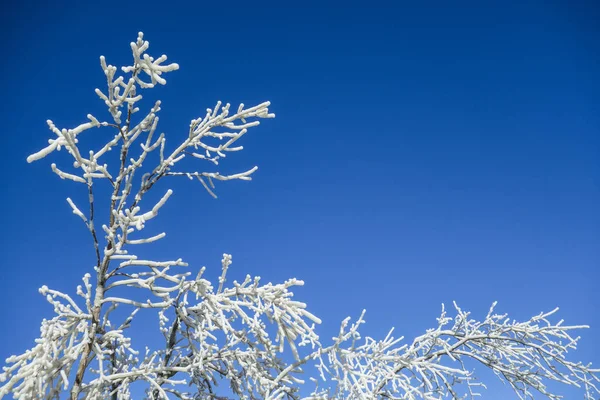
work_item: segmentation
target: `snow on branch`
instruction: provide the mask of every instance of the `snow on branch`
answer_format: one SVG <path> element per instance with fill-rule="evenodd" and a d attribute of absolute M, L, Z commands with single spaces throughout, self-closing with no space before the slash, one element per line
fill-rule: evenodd
<path fill-rule="evenodd" d="M 68 390 L 71 384 L 68 377 L 83 351 L 85 344 L 85 337 L 90 325 L 91 317 L 89 310 L 83 311 L 70 296 L 44 287 L 40 288 L 40 293 L 46 296 L 48 302 L 53 306 L 56 315 L 52 320 L 43 320 L 40 330 L 40 337 L 33 348 L 20 355 L 14 355 L 5 360 L 9 366 L 3 367 L 3 372 L 0 376 L 0 398 L 10 394 L 15 398 L 22 399 L 41 398 L 50 399 L 59 397 L 60 393 Z M 89 283 L 89 274 L 85 274 L 84 281 L 86 288 L 85 292 L 78 290 L 81 296 L 90 304 L 91 290 Z"/>
<path fill-rule="evenodd" d="M 540 394 L 552 399 L 563 398 L 549 391 L 546 384 L 553 381 L 582 388 L 586 399 L 595 399 L 599 392 L 599 370 L 585 364 L 567 361 L 567 352 L 575 350 L 579 338 L 570 336 L 572 331 L 587 328 L 586 326 L 565 326 L 561 320 L 554 324 L 549 319 L 557 310 L 537 315 L 524 322 L 511 321 L 506 314 L 495 314 L 495 302 L 486 317 L 480 321 L 470 318 L 470 314 L 454 304 L 456 315 L 452 319 L 443 308 L 437 327 L 414 339 L 411 344 L 402 344 L 403 338 L 393 339 L 392 330 L 382 342 L 367 337 L 363 344 L 356 347 L 356 341 L 361 340 L 357 329 L 364 321 L 362 316 L 348 330 L 346 320 L 335 343 L 324 351 L 328 356 L 327 360 L 318 357 L 318 368 L 323 379 L 329 378 L 338 383 L 334 398 L 370 398 L 441 399 L 449 395 L 454 398 L 472 398 L 482 393 L 477 388 L 485 388 L 468 367 L 474 362 L 490 369 L 503 381 L 511 386 L 520 399 L 528 399 Z M 351 346 L 341 346 L 347 342 L 352 342 Z"/>
<path fill-rule="evenodd" d="M 136 118 L 141 89 L 167 84 L 164 75 L 178 69 L 177 63 L 165 64 L 166 56 L 155 58 L 148 54 L 149 45 L 141 33 L 132 45 L 133 63 L 120 69 L 99 58 L 108 88 L 95 91 L 106 106 L 112 122 L 101 122 L 90 114 L 87 121 L 74 128 L 59 128 L 50 120 L 47 124 L 54 135 L 43 149 L 26 158 L 31 163 L 64 148 L 73 159 L 72 167 L 50 167 L 60 178 L 86 185 L 89 202 L 85 208 L 66 198 L 72 212 L 84 222 L 91 235 L 96 259 L 94 283 L 86 273 L 75 297 L 43 286 L 40 291 L 54 308 L 55 317 L 42 321 L 40 335 L 31 349 L 7 359 L 0 378 L 0 397 L 9 396 L 22 400 L 67 398 L 128 400 L 134 398 L 131 388 L 136 382 L 145 385 L 147 399 L 224 399 L 229 394 L 241 399 L 413 399 L 474 398 L 486 388 L 475 377 L 473 365 L 489 368 L 522 399 L 543 395 L 553 400 L 561 397 L 547 384 L 555 382 L 580 388 L 587 400 L 598 399 L 600 370 L 568 358 L 580 339 L 572 333 L 586 327 L 553 322 L 555 310 L 518 323 L 495 311 L 495 303 L 481 321 L 455 305 L 452 317 L 443 309 L 436 326 L 410 342 L 393 336 L 393 328 L 383 340 L 360 336 L 365 313 L 352 323 L 350 317 L 342 322 L 338 335 L 326 342 L 316 332 L 321 320 L 310 311 L 306 303 L 293 299 L 293 289 L 305 283 L 294 278 L 278 284 L 261 284 L 261 278 L 247 275 L 242 282 L 227 280 L 233 257 L 224 253 L 216 289 L 204 276 L 204 267 L 192 278 L 195 268 L 176 256 L 165 261 L 135 254 L 166 236 L 165 232 L 152 235 L 142 234 L 147 222 L 156 218 L 174 192 L 169 188 L 153 206 L 142 205 L 143 199 L 159 180 L 180 175 L 196 180 L 215 198 L 214 181 L 250 180 L 257 166 L 236 173 L 180 168 L 179 162 L 188 156 L 215 169 L 230 153 L 243 150 L 238 141 L 264 118 L 273 118 L 268 101 L 249 108 L 242 104 L 233 112 L 230 105 L 218 102 L 201 117 L 193 119 L 179 143 L 168 152 L 165 133 L 157 134 L 161 102 L 157 100 L 144 117 Z M 157 328 L 164 340 L 160 347 L 150 348 L 143 338 L 132 336 L 130 328 L 144 311 L 157 313 Z M 113 131 L 97 150 L 84 150 L 79 147 L 79 137 L 94 128 Z M 109 186 L 110 195 L 99 208 L 94 190 L 96 182 Z M 110 166 L 100 160 L 113 148 L 118 149 L 119 162 Z M 98 210 L 109 210 L 99 232 L 96 227 Z"/>

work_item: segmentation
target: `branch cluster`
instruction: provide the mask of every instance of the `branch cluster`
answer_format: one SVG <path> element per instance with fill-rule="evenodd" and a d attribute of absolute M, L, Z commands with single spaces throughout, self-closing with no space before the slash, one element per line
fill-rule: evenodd
<path fill-rule="evenodd" d="M 229 175 L 216 171 L 179 169 L 181 159 L 189 156 L 215 168 L 230 153 L 242 150 L 237 141 L 264 118 L 272 118 L 268 102 L 247 108 L 242 103 L 236 110 L 220 102 L 201 117 L 192 120 L 183 141 L 168 152 L 164 133 L 156 134 L 161 102 L 157 100 L 149 112 L 134 123 L 142 90 L 166 84 L 164 75 L 179 68 L 164 55 L 155 59 L 147 53 L 149 45 L 141 33 L 131 45 L 134 64 L 118 69 L 100 58 L 108 89 L 95 91 L 107 108 L 111 120 L 102 122 L 90 114 L 88 121 L 72 129 L 59 129 L 51 120 L 47 123 L 54 136 L 46 147 L 27 158 L 32 163 L 64 148 L 73 158 L 72 168 L 50 167 L 60 177 L 86 186 L 89 201 L 84 211 L 67 197 L 70 208 L 90 232 L 96 256 L 95 281 L 86 273 L 75 297 L 44 287 L 39 290 L 54 308 L 55 317 L 42 322 L 40 336 L 32 350 L 8 358 L 0 378 L 0 397 L 11 395 L 18 399 L 58 399 L 67 391 L 71 399 L 131 399 L 135 382 L 145 383 L 148 399 L 222 399 L 222 392 L 243 399 L 431 399 L 476 397 L 482 384 L 476 380 L 470 363 L 487 367 L 511 386 L 520 399 L 532 398 L 536 392 L 554 400 L 560 398 L 547 387 L 549 381 L 580 387 L 589 400 L 600 394 L 598 370 L 566 359 L 569 351 L 575 349 L 579 338 L 571 336 L 571 331 L 583 328 L 549 321 L 556 310 L 519 323 L 495 312 L 495 304 L 480 322 L 454 304 L 455 314 L 452 318 L 443 310 L 436 327 L 410 342 L 392 336 L 393 328 L 383 340 L 362 337 L 359 329 L 364 322 L 364 313 L 353 323 L 349 318 L 343 321 L 338 335 L 325 345 L 315 330 L 321 320 L 308 311 L 305 303 L 294 300 L 292 289 L 304 283 L 294 278 L 280 284 L 262 284 L 260 277 L 247 276 L 242 282 L 226 283 L 232 257 L 225 253 L 221 262 L 222 273 L 215 287 L 204 276 L 204 267 L 194 277 L 183 259 L 161 260 L 141 258 L 136 246 L 153 243 L 165 237 L 166 233 L 150 236 L 140 234 L 174 193 L 169 188 L 159 201 L 149 207 L 141 206 L 144 197 L 160 179 L 181 175 L 197 181 L 214 197 L 214 180 L 250 180 L 257 167 Z M 157 328 L 165 340 L 162 348 L 144 348 L 143 341 L 130 335 L 130 329 L 141 309 L 155 310 L 158 317 Z M 97 183 L 110 187 L 108 223 L 96 227 L 94 188 Z M 113 132 L 101 148 L 84 152 L 79 146 L 79 135 L 96 128 L 107 128 Z M 115 167 L 103 162 L 106 153 L 117 147 L 120 161 Z M 312 367 L 316 373 L 306 385 L 303 376 Z M 128 310 L 122 316 L 115 312 L 119 307 Z M 218 384 L 228 382 L 225 391 Z"/>

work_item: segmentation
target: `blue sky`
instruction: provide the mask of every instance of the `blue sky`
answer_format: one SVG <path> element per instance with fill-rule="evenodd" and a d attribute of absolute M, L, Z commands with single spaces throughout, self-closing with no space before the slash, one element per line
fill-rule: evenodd
<path fill-rule="evenodd" d="M 343 318 L 367 308 L 366 334 L 383 337 L 391 325 L 409 338 L 434 325 L 442 303 L 456 302 L 482 316 L 492 302 L 517 319 L 559 306 L 566 323 L 591 325 L 575 358 L 600 363 L 600 297 L 598 293 L 600 258 L 600 193 L 599 8 L 591 2 L 435 2 L 332 2 L 291 5 L 272 2 L 187 3 L 147 1 L 96 6 L 86 2 L 43 3 L 1 11 L 4 101 L 0 113 L 3 124 L 1 239 L 3 273 L 0 282 L 0 359 L 31 347 L 41 319 L 53 312 L 37 290 L 42 284 L 72 292 L 94 261 L 90 239 L 64 198 L 85 198 L 79 185 L 58 179 L 49 169 L 49 158 L 28 166 L 26 156 L 42 147 L 50 135 L 44 121 L 51 118 L 59 127 L 71 127 L 83 122 L 87 113 L 105 116 L 93 89 L 106 84 L 97 59 L 102 53 L 111 64 L 124 65 L 131 58 L 128 44 L 143 30 L 154 54 L 165 53 L 182 68 L 170 75 L 168 86 L 147 93 L 164 101 L 159 129 L 175 140 L 185 134 L 188 123 L 217 101 L 249 104 L 270 100 L 277 116 L 243 138 L 245 151 L 226 160 L 224 172 L 259 165 L 254 181 L 225 183 L 217 187 L 218 200 L 211 199 L 200 185 L 183 179 L 167 184 L 176 192 L 154 224 L 169 235 L 155 251 L 166 257 L 183 257 L 196 268 L 207 264 L 210 276 L 217 277 L 221 253 L 233 253 L 232 279 L 252 273 L 274 282 L 297 276 L 307 283 L 297 294 L 324 320 L 323 337 L 331 336 Z M 493 384 L 483 398 L 507 398 L 505 389 Z M 567 398 L 581 398 L 566 390 Z"/>

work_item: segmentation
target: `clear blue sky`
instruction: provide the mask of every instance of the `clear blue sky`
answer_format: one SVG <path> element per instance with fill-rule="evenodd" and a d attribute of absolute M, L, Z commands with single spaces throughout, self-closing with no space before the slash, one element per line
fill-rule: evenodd
<path fill-rule="evenodd" d="M 249 104 L 270 100 L 277 116 L 244 138 L 245 151 L 228 159 L 224 171 L 259 165 L 254 181 L 220 184 L 218 201 L 210 198 L 199 184 L 182 179 L 168 184 L 176 192 L 153 226 L 169 235 L 156 251 L 166 258 L 184 257 L 196 268 L 207 264 L 210 277 L 217 277 L 221 253 L 233 253 L 232 279 L 252 272 L 271 282 L 297 276 L 307 283 L 298 293 L 324 321 L 323 338 L 331 337 L 343 318 L 367 308 L 366 334 L 383 336 L 391 325 L 408 338 L 433 325 L 441 304 L 455 301 L 481 316 L 492 301 L 499 300 L 499 309 L 521 319 L 558 306 L 567 323 L 591 325 L 575 358 L 600 364 L 600 211 L 600 78 L 600 10 L 593 2 L 541 1 L 402 2 L 303 2 L 301 6 L 284 6 L 285 2 L 159 2 L 151 1 L 93 5 L 81 1 L 2 6 L 0 21 L 2 28 L 2 172 L 0 315 L 0 359 L 31 347 L 41 319 L 53 313 L 37 290 L 42 284 L 72 292 L 93 263 L 91 242 L 79 219 L 71 214 L 65 197 L 85 198 L 80 186 L 58 179 L 49 169 L 49 158 L 28 166 L 24 158 L 42 147 L 50 135 L 44 120 L 51 119 L 60 127 L 72 127 L 84 121 L 86 113 L 105 116 L 93 89 L 106 84 L 97 59 L 100 54 L 117 66 L 129 62 L 129 44 L 141 29 L 151 44 L 151 54 L 166 54 L 182 68 L 170 75 L 168 86 L 147 93 L 163 100 L 160 129 L 174 140 L 185 134 L 189 121 L 219 100 Z M 494 384 L 484 398 L 508 398 Z"/>

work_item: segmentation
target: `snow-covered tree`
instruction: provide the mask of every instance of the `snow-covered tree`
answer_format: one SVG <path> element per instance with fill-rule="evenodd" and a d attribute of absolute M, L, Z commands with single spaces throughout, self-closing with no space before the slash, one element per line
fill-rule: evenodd
<path fill-rule="evenodd" d="M 223 399 L 431 399 L 476 397 L 485 387 L 474 377 L 472 365 L 482 364 L 513 388 L 519 399 L 532 398 L 538 395 L 557 400 L 553 382 L 579 387 L 586 400 L 599 398 L 599 371 L 588 364 L 571 361 L 566 357 L 579 341 L 571 333 L 585 326 L 568 326 L 554 319 L 555 309 L 519 323 L 496 311 L 494 304 L 480 321 L 454 304 L 451 311 L 443 309 L 435 327 L 410 341 L 394 337 L 392 330 L 381 340 L 360 336 L 364 312 L 355 320 L 343 320 L 338 335 L 327 341 L 319 337 L 316 327 L 321 320 L 309 311 L 306 304 L 293 299 L 293 288 L 304 283 L 294 278 L 279 284 L 262 284 L 259 277 L 248 276 L 241 282 L 226 280 L 233 257 L 225 253 L 221 262 L 222 273 L 215 285 L 204 278 L 204 269 L 191 266 L 181 259 L 160 260 L 140 258 L 137 245 L 151 244 L 166 235 L 143 236 L 144 227 L 153 220 L 174 192 L 168 189 L 154 205 L 143 204 L 144 199 L 158 181 L 181 175 L 197 181 L 214 197 L 214 181 L 250 180 L 257 167 L 230 175 L 218 173 L 218 165 L 228 153 L 242 150 L 237 141 L 264 118 L 273 118 L 268 102 L 251 107 L 218 103 L 203 116 L 192 120 L 183 142 L 171 147 L 157 129 L 161 104 L 158 100 L 145 116 L 137 118 L 142 91 L 165 84 L 164 74 L 178 69 L 177 63 L 166 64 L 167 56 L 153 57 L 147 53 L 149 45 L 141 33 L 131 45 L 134 63 L 119 70 L 100 57 L 101 66 L 107 80 L 107 89 L 95 91 L 111 114 L 107 122 L 88 114 L 88 121 L 74 128 L 60 128 L 48 119 L 47 124 L 54 135 L 46 147 L 26 159 L 30 163 L 63 149 L 73 158 L 72 166 L 50 166 L 59 177 L 74 182 L 89 195 L 85 207 L 67 198 L 67 203 L 92 236 L 95 268 L 84 275 L 73 296 L 43 286 L 40 291 L 54 308 L 55 317 L 42 321 L 39 338 L 31 349 L 8 358 L 0 378 L 0 397 L 8 396 L 20 399 L 121 399 L 140 398 L 135 389 L 143 386 L 148 399 Z M 143 338 L 128 335 L 140 309 L 155 310 L 157 317 L 156 327 L 165 339 L 161 348 L 148 348 Z M 81 149 L 79 137 L 97 128 L 113 131 L 109 141 L 97 149 Z M 199 169 L 185 170 L 181 162 L 185 157 L 198 159 Z M 118 152 L 117 166 L 105 163 L 112 148 Z M 97 223 L 99 210 L 109 209 L 105 224 Z M 109 188 L 110 195 L 102 199 L 98 185 Z"/>

